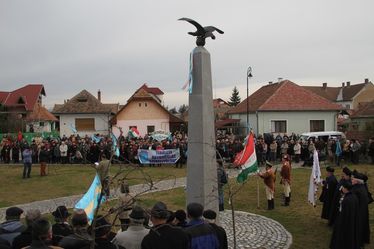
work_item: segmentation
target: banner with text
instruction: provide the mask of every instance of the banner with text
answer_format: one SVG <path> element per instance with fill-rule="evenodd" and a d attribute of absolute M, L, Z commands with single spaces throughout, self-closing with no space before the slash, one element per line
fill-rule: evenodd
<path fill-rule="evenodd" d="M 173 164 L 177 162 L 180 157 L 180 153 L 179 149 L 175 149 L 157 150 L 149 150 L 139 149 L 138 152 L 138 157 L 141 164 Z"/>

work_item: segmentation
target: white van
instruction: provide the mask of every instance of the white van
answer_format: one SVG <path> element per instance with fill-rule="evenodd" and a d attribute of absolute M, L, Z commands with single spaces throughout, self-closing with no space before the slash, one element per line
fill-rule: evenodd
<path fill-rule="evenodd" d="M 342 138 L 345 139 L 345 134 L 341 132 L 337 131 L 326 131 L 322 132 L 315 132 L 303 133 L 300 135 L 300 139 L 304 141 L 308 141 L 311 138 L 315 141 L 319 138 L 326 142 L 331 138 L 341 140 Z"/>

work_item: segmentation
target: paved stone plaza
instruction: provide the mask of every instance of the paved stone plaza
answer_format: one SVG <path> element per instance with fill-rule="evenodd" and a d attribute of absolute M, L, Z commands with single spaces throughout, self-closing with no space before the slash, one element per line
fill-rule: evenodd
<path fill-rule="evenodd" d="M 263 216 L 253 214 L 239 211 L 235 211 L 236 220 L 237 248 L 270 249 L 285 249 L 289 248 L 292 242 L 292 235 L 278 222 Z M 39 209 L 43 214 L 52 212 L 60 205 L 64 205 L 69 208 L 73 208 L 76 202 L 80 199 L 82 195 L 77 195 L 75 196 L 65 197 L 48 200 L 32 202 L 32 203 L 17 205 L 19 207 L 25 210 L 34 209 Z M 155 184 L 153 190 L 148 192 L 156 192 L 181 187 L 185 187 L 186 178 L 177 178 L 177 179 L 161 181 Z M 233 238 L 231 212 L 227 210 L 219 213 L 221 225 L 225 228 L 227 233 L 229 242 L 229 248 L 233 248 Z M 143 192 L 150 187 L 148 185 L 138 184 L 140 185 L 131 186 L 130 191 L 135 194 Z M 6 208 L 0 208 L 0 222 L 5 221 L 5 212 Z M 116 198 L 116 191 L 112 191 L 113 194 L 113 198 Z M 231 177 L 234 173 L 232 171 L 229 173 Z"/>
<path fill-rule="evenodd" d="M 236 231 L 236 236 L 237 248 L 264 249 L 284 249 L 289 248 L 292 243 L 292 235 L 278 222 L 263 216 L 239 211 L 235 211 Z M 229 248 L 233 248 L 233 238 L 232 217 L 230 209 L 220 213 L 221 224 L 227 231 Z"/>

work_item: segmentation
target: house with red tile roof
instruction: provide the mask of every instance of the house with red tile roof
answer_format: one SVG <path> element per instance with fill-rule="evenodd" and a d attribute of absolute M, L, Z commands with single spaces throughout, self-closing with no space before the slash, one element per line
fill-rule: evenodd
<path fill-rule="evenodd" d="M 228 111 L 229 118 L 234 119 L 240 119 L 241 134 L 245 134 L 247 126 L 246 122 L 247 112 L 249 117 L 249 126 L 254 130 L 255 134 L 271 133 L 276 134 L 292 134 L 290 133 L 300 134 L 304 132 L 323 131 L 337 130 L 337 114 L 343 107 L 315 93 L 288 80 L 284 80 L 277 83 L 270 83 L 260 88 L 237 106 Z"/>
<path fill-rule="evenodd" d="M 0 91 L 0 103 L 2 111 L 2 114 L 7 116 L 7 122 L 1 122 L 0 133 L 9 132 L 16 132 L 20 131 L 27 132 L 50 132 L 54 130 L 55 124 L 58 120 L 55 116 L 48 111 L 42 104 L 42 96 L 46 96 L 45 90 L 43 84 L 30 84 L 10 92 Z"/>
<path fill-rule="evenodd" d="M 101 91 L 99 90 L 96 97 L 86 90 L 83 90 L 72 98 L 68 100 L 63 104 L 55 104 L 55 105 L 52 111 L 59 119 L 59 124 L 60 136 L 69 136 L 76 133 L 81 136 L 97 134 L 97 133 L 105 135 L 109 134 L 110 130 L 111 130 L 110 123 L 111 118 L 116 114 L 119 109 L 119 104 L 105 104 L 101 102 Z"/>
<path fill-rule="evenodd" d="M 181 125 L 184 124 L 184 121 L 171 113 L 162 105 L 163 93 L 159 88 L 153 87 L 148 87 L 147 84 L 143 84 L 128 100 L 126 104 L 122 107 L 112 119 L 113 128 L 113 132 L 115 135 L 119 135 L 119 126 L 125 133 L 133 127 L 137 128 L 141 136 L 145 135 L 158 130 L 162 130 L 168 132 L 176 131 L 181 129 Z"/>
<path fill-rule="evenodd" d="M 371 102 L 359 104 L 358 108 L 350 115 L 349 119 L 344 122 L 348 127 L 346 135 L 348 139 L 357 139 L 367 141 L 369 138 L 374 137 L 374 101 Z"/>
<path fill-rule="evenodd" d="M 370 102 L 374 100 L 374 87 L 373 83 L 366 78 L 363 83 L 353 84 L 350 82 L 343 82 L 341 86 L 337 87 L 332 87 L 327 85 L 327 83 L 323 83 L 322 86 L 304 86 L 304 88 L 309 90 L 342 106 L 346 109 L 351 109 L 355 110 L 359 107 L 359 103 Z"/>

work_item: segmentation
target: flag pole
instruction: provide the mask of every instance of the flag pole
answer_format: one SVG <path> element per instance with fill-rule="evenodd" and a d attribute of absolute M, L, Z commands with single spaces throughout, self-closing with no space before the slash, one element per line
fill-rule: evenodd
<path fill-rule="evenodd" d="M 259 193 L 259 184 L 258 177 L 256 178 L 257 184 L 257 208 L 259 209 L 260 208 Z"/>

